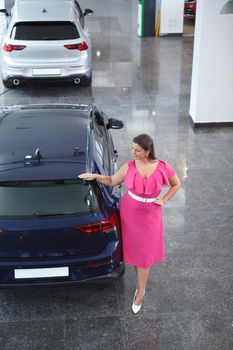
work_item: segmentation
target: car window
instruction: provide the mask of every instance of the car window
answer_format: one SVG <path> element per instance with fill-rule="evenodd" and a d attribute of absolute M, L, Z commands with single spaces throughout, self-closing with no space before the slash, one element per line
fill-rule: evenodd
<path fill-rule="evenodd" d="M 30 216 L 34 217 L 60 215 L 66 215 L 86 213 L 92 213 L 98 209 L 98 202 L 97 185 L 78 179 L 73 180 L 60 180 L 38 181 L 13 181 L 0 183 L 0 217 L 26 217 Z"/>
<path fill-rule="evenodd" d="M 108 174 L 110 173 L 109 164 L 110 164 L 109 153 L 108 145 L 107 140 L 105 135 L 104 126 L 96 125 L 94 125 L 95 141 L 95 145 L 97 156 L 105 172 Z"/>
<path fill-rule="evenodd" d="M 80 38 L 78 30 L 74 23 L 68 22 L 19 22 L 14 25 L 11 34 L 11 38 L 17 40 L 67 40 Z"/>
<path fill-rule="evenodd" d="M 79 16 L 79 20 L 81 24 L 82 28 L 84 28 L 84 16 L 81 8 L 79 4 L 75 1 L 75 6 Z"/>

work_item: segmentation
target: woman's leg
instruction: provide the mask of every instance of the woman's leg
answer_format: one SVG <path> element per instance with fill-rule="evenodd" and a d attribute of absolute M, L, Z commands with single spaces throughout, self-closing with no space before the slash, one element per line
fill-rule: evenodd
<path fill-rule="evenodd" d="M 149 273 L 150 268 L 143 268 L 135 267 L 137 278 L 137 284 L 138 292 L 134 302 L 134 304 L 139 305 L 143 302 L 142 301 L 145 291 L 148 279 Z"/>

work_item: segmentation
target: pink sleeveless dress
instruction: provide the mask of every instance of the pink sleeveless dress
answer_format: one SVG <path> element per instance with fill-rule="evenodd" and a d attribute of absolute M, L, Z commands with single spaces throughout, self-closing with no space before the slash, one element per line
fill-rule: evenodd
<path fill-rule="evenodd" d="M 127 192 L 123 197 L 120 206 L 120 213 L 122 230 L 123 252 L 124 263 L 135 265 L 135 266 L 144 268 L 149 267 L 163 260 L 164 258 L 164 242 L 163 235 L 162 212 L 162 207 L 153 203 L 144 203 L 134 199 Z M 149 198 L 158 197 L 164 185 L 169 185 L 169 178 L 175 175 L 175 171 L 165 162 L 160 159 L 155 171 L 147 178 L 145 178 L 137 171 L 134 160 L 130 160 L 128 163 L 128 170 L 125 177 L 124 184 L 131 192 L 138 196 L 145 198 Z"/>

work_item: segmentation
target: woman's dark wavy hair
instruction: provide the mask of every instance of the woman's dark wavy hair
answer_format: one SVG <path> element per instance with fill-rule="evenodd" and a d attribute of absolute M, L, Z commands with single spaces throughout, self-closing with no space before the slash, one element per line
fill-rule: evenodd
<path fill-rule="evenodd" d="M 133 142 L 137 144 L 144 150 L 149 152 L 148 158 L 151 160 L 156 160 L 157 158 L 157 157 L 154 150 L 154 144 L 152 138 L 147 134 L 141 134 L 135 137 L 134 136 Z"/>

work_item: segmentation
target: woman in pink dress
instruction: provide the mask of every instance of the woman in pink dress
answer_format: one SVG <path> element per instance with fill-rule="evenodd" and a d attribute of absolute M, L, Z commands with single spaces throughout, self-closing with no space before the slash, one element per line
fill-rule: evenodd
<path fill-rule="evenodd" d="M 97 174 L 87 173 L 79 175 L 79 177 L 88 180 L 96 180 L 107 185 L 114 186 L 123 183 L 128 188 L 128 192 L 124 195 L 120 205 L 120 213 L 122 230 L 123 246 L 123 254 L 124 262 L 135 266 L 137 281 L 137 287 L 133 299 L 132 310 L 135 315 L 140 311 L 148 279 L 150 267 L 164 259 L 164 246 L 162 216 L 162 206 L 177 192 L 180 187 L 180 181 L 174 170 L 165 162 L 158 159 L 155 155 L 153 141 L 149 135 L 145 134 L 141 134 L 133 139 L 132 152 L 134 159 L 127 162 L 112 176 L 106 176 Z M 160 194 L 162 189 L 166 184 L 170 187 L 162 197 Z"/>

